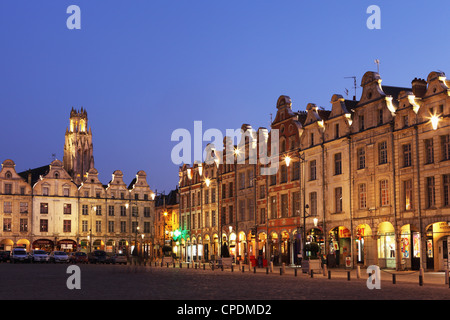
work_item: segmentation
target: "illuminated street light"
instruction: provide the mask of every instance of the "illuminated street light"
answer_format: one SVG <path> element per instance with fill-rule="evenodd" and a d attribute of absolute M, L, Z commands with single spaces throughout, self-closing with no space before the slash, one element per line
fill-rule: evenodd
<path fill-rule="evenodd" d="M 290 161 L 291 163 L 291 158 L 288 156 L 285 157 L 286 166 L 289 167 Z"/>
<path fill-rule="evenodd" d="M 436 130 L 438 126 L 440 120 L 439 116 L 435 115 L 433 115 L 430 119 L 431 125 L 432 123 L 433 130 Z"/>

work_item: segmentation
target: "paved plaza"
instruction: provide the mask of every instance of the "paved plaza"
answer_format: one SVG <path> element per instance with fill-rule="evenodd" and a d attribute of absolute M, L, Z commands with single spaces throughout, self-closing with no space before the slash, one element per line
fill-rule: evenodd
<path fill-rule="evenodd" d="M 422 286 L 419 285 L 419 272 L 397 273 L 396 284 L 392 284 L 392 273 L 381 272 L 381 289 L 368 289 L 366 284 L 367 278 L 366 270 L 361 270 L 361 278 L 357 279 L 356 270 L 351 271 L 349 282 L 346 270 L 331 270 L 331 279 L 321 274 L 315 274 L 313 278 L 299 270 L 296 277 L 294 269 L 286 268 L 286 272 L 281 276 L 278 267 L 271 273 L 267 274 L 265 269 L 251 269 L 237 270 L 211 270 L 207 264 L 204 271 L 202 266 L 196 269 L 185 264 L 180 269 L 179 265 L 161 266 L 87 265 L 80 265 L 80 279 L 81 289 L 68 289 L 66 281 L 72 275 L 66 271 L 69 265 L 37 264 L 23 264 L 15 265 L 2 263 L 0 267 L 0 300 L 33 299 L 82 299 L 113 300 L 117 299 L 134 300 L 285 300 L 333 299 L 368 300 L 378 299 L 391 300 L 403 299 L 435 300 L 450 299 L 450 288 L 445 282 L 444 273 L 425 273 Z"/>

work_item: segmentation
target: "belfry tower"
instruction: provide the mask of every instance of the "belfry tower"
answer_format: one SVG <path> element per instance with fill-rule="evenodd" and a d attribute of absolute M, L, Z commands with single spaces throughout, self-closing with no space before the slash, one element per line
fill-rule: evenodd
<path fill-rule="evenodd" d="M 92 133 L 90 127 L 88 130 L 88 119 L 86 110 L 81 109 L 81 111 L 76 110 L 72 107 L 70 115 L 70 126 L 66 129 L 63 162 L 64 168 L 72 177 L 74 182 L 79 186 L 84 180 L 85 174 L 92 168 L 94 168 L 93 147 L 92 140 Z"/>

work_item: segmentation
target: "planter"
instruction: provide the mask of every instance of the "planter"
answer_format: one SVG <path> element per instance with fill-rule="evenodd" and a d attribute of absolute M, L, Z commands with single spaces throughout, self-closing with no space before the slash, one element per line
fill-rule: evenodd
<path fill-rule="evenodd" d="M 314 273 L 318 273 L 322 272 L 321 261 L 320 259 L 314 259 L 312 260 L 302 260 L 302 265 L 301 263 L 303 273 L 309 273 L 310 270 L 313 270 Z"/>

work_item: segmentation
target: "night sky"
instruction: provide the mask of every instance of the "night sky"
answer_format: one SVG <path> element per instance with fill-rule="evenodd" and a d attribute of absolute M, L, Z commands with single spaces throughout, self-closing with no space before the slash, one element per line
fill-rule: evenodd
<path fill-rule="evenodd" d="M 178 182 L 178 165 L 171 162 L 171 151 L 177 142 L 171 142 L 171 133 L 179 127 L 193 132 L 194 120 L 203 121 L 203 128 L 238 129 L 245 122 L 256 128 L 269 126 L 271 112 L 275 117 L 277 100 L 280 95 L 291 96 L 294 110 L 304 110 L 310 101 L 329 110 L 332 95 L 338 93 L 351 99 L 354 93 L 352 75 L 357 77 L 359 99 L 361 78 L 366 71 L 377 71 L 374 59 L 380 59 L 380 72 L 384 85 L 409 87 L 415 77 L 426 78 L 431 71 L 450 71 L 448 23 L 450 15 L 448 1 L 356 1 L 213 0 L 165 1 L 143 0 L 124 1 L 74 0 L 21 1 L 1 0 L 0 5 L 0 105 L 1 109 L 0 144 L 0 161 L 15 160 L 17 172 L 49 164 L 53 154 L 62 161 L 65 131 L 68 126 L 71 108 L 86 108 L 93 134 L 95 165 L 104 184 L 108 183 L 114 170 L 122 169 L 127 185 L 140 169 L 147 172 L 150 187 L 159 191 L 174 189 Z M 71 4 L 81 7 L 81 30 L 70 30 L 66 27 L 67 9 Z M 366 11 L 373 3 L 381 8 L 381 30 L 369 30 L 365 23 L 370 16 Z"/>

